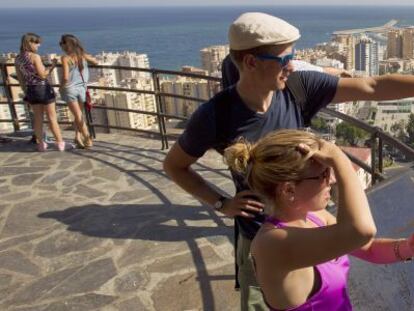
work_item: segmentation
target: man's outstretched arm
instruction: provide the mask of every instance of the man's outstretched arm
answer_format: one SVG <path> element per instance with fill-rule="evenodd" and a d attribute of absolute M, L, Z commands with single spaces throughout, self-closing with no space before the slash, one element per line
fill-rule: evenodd
<path fill-rule="evenodd" d="M 405 98 L 410 97 L 414 97 L 414 75 L 404 75 L 394 74 L 392 75 L 386 75 L 373 77 L 357 78 L 341 78 L 338 83 L 337 90 L 332 102 L 335 103 L 358 100 L 388 100 Z"/>

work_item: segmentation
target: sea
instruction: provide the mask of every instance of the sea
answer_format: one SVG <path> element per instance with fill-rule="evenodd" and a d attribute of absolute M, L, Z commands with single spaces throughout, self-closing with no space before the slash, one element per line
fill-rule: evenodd
<path fill-rule="evenodd" d="M 0 53 L 17 52 L 19 48 L 20 37 L 26 32 L 34 32 L 42 36 L 43 42 L 39 50 L 39 54 L 61 53 L 58 43 L 61 35 L 68 32 L 79 37 L 89 53 L 133 51 L 148 54 L 151 68 L 178 70 L 184 65 L 201 66 L 200 49 L 213 45 L 226 44 L 228 27 L 242 12 L 264 12 L 283 18 L 300 29 L 302 36 L 297 44 L 297 48 L 310 48 L 320 43 L 329 41 L 333 32 L 339 30 L 379 26 L 393 19 L 399 20 L 399 26 L 414 25 L 414 7 L 354 6 L 250 6 L 246 7 L 228 6 L 226 7 L 151 7 L 95 8 L 42 8 L 8 9 L 0 8 Z"/>

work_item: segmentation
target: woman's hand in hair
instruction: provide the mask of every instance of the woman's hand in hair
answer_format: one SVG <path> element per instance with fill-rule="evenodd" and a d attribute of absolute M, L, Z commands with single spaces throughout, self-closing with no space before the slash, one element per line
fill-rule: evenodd
<path fill-rule="evenodd" d="M 340 148 L 334 144 L 321 139 L 319 145 L 319 149 L 311 149 L 307 144 L 301 144 L 297 147 L 299 151 L 316 161 L 323 165 L 333 167 L 336 161 L 340 160 L 347 159 L 347 158 Z"/>

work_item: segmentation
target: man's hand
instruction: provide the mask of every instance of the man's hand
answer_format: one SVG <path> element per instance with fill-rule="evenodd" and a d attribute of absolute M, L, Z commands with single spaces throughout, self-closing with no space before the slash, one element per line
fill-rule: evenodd
<path fill-rule="evenodd" d="M 250 190 L 246 190 L 240 192 L 236 194 L 236 196 L 231 199 L 226 200 L 223 207 L 220 211 L 225 215 L 229 217 L 241 216 L 248 218 L 254 218 L 256 214 L 262 212 L 264 208 L 264 204 L 253 197 L 257 198 L 257 194 Z"/>

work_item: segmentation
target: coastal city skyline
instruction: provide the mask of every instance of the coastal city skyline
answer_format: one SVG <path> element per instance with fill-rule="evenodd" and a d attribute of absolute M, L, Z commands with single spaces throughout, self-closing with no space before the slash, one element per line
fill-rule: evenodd
<path fill-rule="evenodd" d="M 166 31 L 166 39 L 152 40 L 130 45 L 123 45 L 136 42 L 140 38 L 140 34 L 127 28 L 118 28 L 115 33 L 110 25 L 117 25 L 118 18 L 98 25 L 103 29 L 98 37 L 93 25 L 86 24 L 76 25 L 82 41 L 86 43 L 87 50 L 97 58 L 100 65 L 146 68 L 171 69 L 177 71 L 178 75 L 174 77 L 160 75 L 159 90 L 164 93 L 177 95 L 181 97 L 163 97 L 162 104 L 165 114 L 188 118 L 203 101 L 188 100 L 182 97 L 197 98 L 207 100 L 220 89 L 219 83 L 185 76 L 185 74 L 198 74 L 220 78 L 220 68 L 222 60 L 229 52 L 226 37 L 227 20 L 231 20 L 233 14 L 238 14 L 236 9 L 228 9 L 218 17 L 219 23 L 215 23 L 217 10 L 202 10 L 209 17 L 200 23 L 198 10 L 193 9 L 174 17 L 168 21 L 173 27 L 159 27 L 150 20 L 141 23 L 141 28 L 134 28 L 150 34 L 147 38 L 159 36 L 160 32 Z M 333 68 L 337 70 L 345 70 L 356 76 L 371 76 L 392 73 L 412 74 L 414 70 L 414 20 L 404 19 L 404 12 L 390 13 L 377 20 L 371 20 L 361 23 L 362 18 L 355 17 L 355 22 L 350 21 L 348 17 L 351 11 L 344 10 L 332 16 L 333 10 L 284 10 L 282 15 L 291 16 L 303 31 L 297 46 L 297 58 L 322 68 Z M 137 93 L 111 91 L 110 88 L 122 88 L 153 92 L 156 87 L 150 74 L 108 69 L 92 69 L 90 83 L 95 104 L 107 107 L 155 112 L 157 103 L 154 95 Z M 355 105 L 336 104 L 329 108 L 347 114 L 396 134 L 400 132 L 413 108 L 412 99 L 389 102 L 359 102 Z M 157 129 L 158 125 L 156 118 L 140 114 L 99 109 L 95 109 L 93 115 L 95 122 L 107 128 Z M 49 63 L 52 58 L 58 58 L 62 52 L 56 44 L 58 37 L 53 39 L 60 30 L 49 31 L 49 22 L 41 25 L 46 35 L 39 51 Z M 17 50 L 18 34 L 8 31 L 5 36 L 16 36 L 13 40 L 14 48 L 0 53 L 3 62 L 13 63 Z M 119 18 L 134 21 L 134 13 L 155 11 L 136 10 L 111 10 L 103 11 L 109 19 L 113 13 Z M 66 122 L 71 121 L 68 109 L 63 107 L 58 110 L 59 121 Z M 170 65 L 178 55 L 175 68 L 159 66 L 164 54 Z M 51 84 L 60 84 L 60 74 L 58 69 L 51 77 Z M 15 87 L 13 95 L 14 101 L 19 102 L 22 96 L 20 88 Z M 56 18 L 69 21 L 74 11 L 67 13 L 60 13 Z M 374 16 L 378 10 L 365 9 L 358 13 Z M 27 113 L 25 105 L 15 105 L 20 109 L 18 114 L 24 117 Z M 324 116 L 331 128 L 336 126 L 337 120 Z M 315 18 L 328 23 L 330 28 L 314 24 Z M 82 11 L 88 16 L 95 11 L 91 9 Z M 183 24 L 179 17 L 184 18 L 193 22 Z M 166 8 L 160 16 L 170 17 Z M 335 23 L 330 23 L 328 18 L 316 17 L 323 16 L 335 19 Z M 196 44 L 197 38 L 205 38 L 209 39 Z M 2 113 L 7 120 L 7 105 Z M 107 38 L 106 43 L 99 40 L 102 35 Z M 163 45 L 173 48 L 168 51 L 163 50 Z M 175 9 L 173 14 L 179 14 L 181 10 Z M 124 129 L 110 129 L 111 133 Z M 73 26 L 64 22 L 64 28 Z M 223 20 L 223 25 L 213 30 Z M 295 16 L 307 16 L 301 20 Z M 177 35 L 173 29 L 181 29 Z M 117 46 L 116 50 L 111 50 L 110 46 Z M 339 16 L 345 21 L 342 25 Z M 303 23 L 310 26 L 300 27 Z M 85 35 L 89 30 L 92 35 Z M 215 34 L 208 38 L 209 33 Z M 52 54 L 49 47 L 53 48 Z"/>
<path fill-rule="evenodd" d="M 76 35 L 84 44 L 89 53 L 97 54 L 103 51 L 121 52 L 126 51 L 134 51 L 148 55 L 154 68 L 177 70 L 183 65 L 199 66 L 198 51 L 207 46 L 227 43 L 228 24 L 242 13 L 248 10 L 259 11 L 281 17 L 301 29 L 301 36 L 296 45 L 297 49 L 310 48 L 321 42 L 327 42 L 334 31 L 344 29 L 370 27 L 383 24 L 392 19 L 398 20 L 401 26 L 414 24 L 414 9 L 391 7 L 385 10 L 378 7 L 365 7 L 356 11 L 351 7 L 338 10 L 333 7 L 276 7 L 271 6 L 246 8 L 232 7 L 220 8 L 216 7 L 202 8 L 125 8 L 69 9 L 61 10 L 57 8 L 35 11 L 24 9 L 0 11 L 0 53 L 17 52 L 21 35 L 29 30 L 42 36 L 43 41 L 39 53 L 62 53 L 58 44 L 61 34 L 68 33 Z"/>
<path fill-rule="evenodd" d="M 414 73 L 414 26 L 396 27 L 398 21 L 392 20 L 383 25 L 371 25 L 374 27 L 355 29 L 339 29 L 331 34 L 330 42 L 321 42 L 313 47 L 297 50 L 297 58 L 323 68 L 327 67 L 339 70 L 346 70 L 353 75 L 364 76 L 379 75 L 396 72 L 410 74 Z M 395 131 L 400 129 L 413 109 L 412 99 L 379 103 L 373 102 L 361 102 L 356 106 L 337 104 L 330 106 L 335 110 L 358 118 L 387 131 Z M 120 87 L 150 91 L 154 90 L 151 74 L 124 71 L 113 69 L 98 69 L 91 72 L 90 85 L 100 87 Z M 162 92 L 183 96 L 207 99 L 219 90 L 219 84 L 183 76 L 173 78 L 160 76 L 160 87 Z M 156 111 L 156 101 L 154 95 L 134 94 L 98 90 L 93 93 L 95 102 L 108 107 Z M 180 69 L 183 74 L 192 73 L 215 77 L 221 77 L 220 67 L 223 60 L 229 52 L 229 46 L 217 44 L 200 49 L 198 68 L 184 63 Z M 130 113 L 98 110 L 94 112 L 97 123 L 118 127 L 139 128 L 150 128 L 157 125 L 154 117 Z M 102 52 L 95 55 L 100 65 L 146 68 L 151 68 L 151 59 L 147 54 L 130 51 L 121 52 Z M 201 103 L 197 103 L 181 98 L 165 97 L 163 103 L 165 114 L 189 117 Z M 14 63 L 15 53 L 1 55 L 0 62 Z M 58 113 L 61 121 L 70 121 L 68 110 L 62 109 Z M 51 84 L 59 84 L 59 72 L 55 72 L 51 78 Z M 20 88 L 15 88 L 13 97 L 16 102 L 22 96 Z M 44 57 L 46 61 L 56 58 L 57 54 L 49 54 Z M 331 118 L 327 118 L 327 122 L 336 122 Z M 25 114 L 23 105 L 21 113 Z"/>

